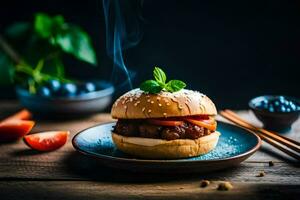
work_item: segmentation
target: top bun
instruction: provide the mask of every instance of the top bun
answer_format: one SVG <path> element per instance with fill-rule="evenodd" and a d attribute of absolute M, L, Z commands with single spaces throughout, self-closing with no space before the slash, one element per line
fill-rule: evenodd
<path fill-rule="evenodd" d="M 154 118 L 175 117 L 179 117 L 195 115 L 216 115 L 217 111 L 214 104 L 207 96 L 196 91 L 189 90 L 183 89 L 177 92 L 172 93 L 163 91 L 157 94 L 153 94 L 147 93 L 139 89 L 134 89 L 126 93 L 116 100 L 112 107 L 111 114 L 113 118 L 120 119 L 137 119 Z"/>

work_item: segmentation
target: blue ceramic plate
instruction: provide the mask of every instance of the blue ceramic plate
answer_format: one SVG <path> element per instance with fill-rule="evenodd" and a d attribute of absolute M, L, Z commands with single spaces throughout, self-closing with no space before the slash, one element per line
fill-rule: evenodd
<path fill-rule="evenodd" d="M 181 173 L 205 172 L 223 169 L 237 165 L 255 152 L 260 147 L 261 143 L 260 138 L 253 133 L 236 126 L 220 122 L 218 122 L 218 130 L 221 134 L 217 147 L 209 153 L 201 156 L 186 159 L 160 160 L 139 159 L 123 153 L 116 149 L 111 137 L 111 130 L 115 123 L 110 123 L 98 125 L 87 129 L 80 132 L 74 137 L 72 142 L 75 149 L 84 154 L 96 158 L 105 165 L 115 168 L 141 172 Z"/>

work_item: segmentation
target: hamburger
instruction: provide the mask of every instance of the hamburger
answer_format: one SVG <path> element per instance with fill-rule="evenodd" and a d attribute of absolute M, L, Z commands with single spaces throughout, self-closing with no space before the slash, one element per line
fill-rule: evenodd
<path fill-rule="evenodd" d="M 150 92 L 142 87 L 132 90 L 123 95 L 115 101 L 112 107 L 111 114 L 113 118 L 118 120 L 112 131 L 112 139 L 118 149 L 128 154 L 142 158 L 159 159 L 171 159 L 193 157 L 208 153 L 216 147 L 220 133 L 216 131 L 217 124 L 215 118 L 217 111 L 213 102 L 205 95 L 195 91 L 180 88 L 175 91 L 171 91 L 163 87 L 155 92 Z"/>

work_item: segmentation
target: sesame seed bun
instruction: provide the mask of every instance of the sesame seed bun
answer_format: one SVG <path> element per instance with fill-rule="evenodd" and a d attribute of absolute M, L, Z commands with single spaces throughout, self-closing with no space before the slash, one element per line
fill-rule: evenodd
<path fill-rule="evenodd" d="M 196 115 L 206 115 L 215 116 L 217 112 L 215 105 L 207 96 L 196 91 L 188 90 L 184 89 L 173 93 L 162 91 L 157 94 L 149 94 L 144 92 L 139 89 L 134 89 L 121 96 L 113 105 L 111 112 L 112 117 L 118 119 L 140 119 L 157 118 L 182 117 Z M 123 152 L 143 158 L 160 159 L 171 159 L 191 157 L 197 156 L 205 154 L 214 149 L 218 141 L 220 133 L 216 131 L 205 136 L 195 139 L 180 139 L 170 140 L 136 137 L 128 137 L 116 133 L 112 133 L 112 138 L 117 148 Z"/>
<path fill-rule="evenodd" d="M 216 131 L 206 136 L 204 136 L 194 140 L 188 139 L 181 139 L 166 141 L 168 140 L 146 138 L 136 137 L 129 137 L 123 136 L 112 132 L 112 138 L 118 149 L 126 153 L 137 156 L 142 158 L 159 159 L 175 159 L 180 158 L 193 157 L 208 153 L 209 152 L 214 149 L 217 144 L 220 133 Z"/>
<path fill-rule="evenodd" d="M 183 89 L 177 92 L 171 93 L 162 91 L 157 94 L 150 94 L 146 93 L 139 89 L 134 89 L 121 96 L 113 105 L 111 112 L 112 117 L 118 119 L 139 119 L 152 118 L 175 117 L 181 117 L 195 115 L 216 115 L 217 111 L 214 104 L 207 96 L 196 91 L 189 90 Z"/>

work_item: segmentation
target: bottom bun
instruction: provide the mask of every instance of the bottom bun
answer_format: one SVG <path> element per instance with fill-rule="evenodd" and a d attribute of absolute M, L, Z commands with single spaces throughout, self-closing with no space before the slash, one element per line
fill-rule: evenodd
<path fill-rule="evenodd" d="M 216 147 L 220 134 L 220 133 L 216 131 L 206 136 L 204 136 L 194 140 L 190 139 L 185 139 L 167 140 L 147 138 L 135 137 L 129 137 L 123 136 L 112 132 L 112 138 L 118 149 L 126 153 L 137 156 L 141 158 L 164 159 L 171 159 L 182 158 L 193 157 L 208 153 Z"/>

